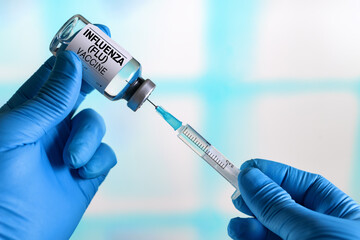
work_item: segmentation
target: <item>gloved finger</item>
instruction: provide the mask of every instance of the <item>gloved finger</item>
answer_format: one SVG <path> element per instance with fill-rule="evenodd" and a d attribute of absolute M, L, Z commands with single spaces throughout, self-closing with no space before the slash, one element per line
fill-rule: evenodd
<path fill-rule="evenodd" d="M 237 240 L 276 240 L 281 239 L 280 237 L 273 233 L 262 225 L 257 219 L 253 218 L 241 218 L 237 217 L 230 220 L 227 230 L 228 230 L 228 234 L 232 239 Z"/>
<path fill-rule="evenodd" d="M 93 24 L 96 26 L 101 29 L 104 33 L 110 37 L 111 37 L 111 33 L 109 28 L 105 25 L 101 24 Z"/>
<path fill-rule="evenodd" d="M 254 216 L 253 214 L 246 204 L 241 195 L 238 197 L 234 200 L 233 199 L 233 203 L 235 207 L 235 208 L 241 212 L 250 216 Z"/>
<path fill-rule="evenodd" d="M 106 175 L 110 170 L 111 168 L 115 166 L 117 162 L 115 153 L 114 152 L 107 144 L 103 143 L 101 143 L 101 144 L 96 151 L 92 158 L 84 166 L 80 168 L 78 172 L 81 177 L 87 179 L 89 179 L 96 178 L 102 175 Z"/>
<path fill-rule="evenodd" d="M 76 110 L 81 103 L 89 93 L 91 93 L 94 89 L 92 86 L 85 81 L 83 81 L 82 84 L 80 92 L 79 98 L 77 101 L 77 102 L 74 107 L 74 110 Z M 111 37 L 111 34 L 109 29 L 107 26 L 100 24 L 95 24 L 95 26 L 97 26 L 99 28 L 106 34 L 110 37 Z"/>
<path fill-rule="evenodd" d="M 55 65 L 47 82 L 41 88 L 36 96 L 30 100 L 6 114 L 1 116 L 0 121 L 0 136 L 7 136 L 0 138 L 0 145 L 5 148 L 11 148 L 15 146 L 21 145 L 34 142 L 39 139 L 42 135 L 65 118 L 73 108 L 78 98 L 81 86 L 82 72 L 82 66 L 80 60 L 75 53 L 69 51 L 65 51 L 59 53 L 56 59 Z"/>
<path fill-rule="evenodd" d="M 283 164 L 266 160 L 258 159 L 246 161 L 240 168 L 243 169 L 250 167 L 255 167 L 259 169 L 276 183 L 282 187 L 285 191 L 289 193 L 296 202 L 308 208 L 318 212 L 337 217 L 351 219 L 360 219 L 360 208 L 358 204 L 348 196 L 322 176 L 299 170 L 290 166 Z"/>
<path fill-rule="evenodd" d="M 102 117 L 98 113 L 91 109 L 85 109 L 76 115 L 71 121 L 71 130 L 70 135 L 64 148 L 63 157 L 65 164 L 75 169 L 79 168 L 85 165 L 93 156 L 100 145 L 105 133 L 106 129 L 104 121 Z"/>
<path fill-rule="evenodd" d="M 313 222 L 315 212 L 304 207 L 298 204 L 291 198 L 289 194 L 257 168 L 247 168 L 239 172 L 239 189 L 243 198 L 251 211 L 262 224 L 277 235 L 285 239 L 291 239 L 289 235 L 297 234 L 304 229 L 304 226 L 299 225 L 298 222 Z"/>
<path fill-rule="evenodd" d="M 99 147 L 95 153 L 93 157 L 86 165 L 79 169 L 75 170 L 76 169 L 71 169 L 73 174 L 76 170 L 75 176 L 80 177 L 78 180 L 79 187 L 81 188 L 88 205 L 94 196 L 102 182 L 104 181 L 111 168 L 116 165 L 116 157 L 112 149 L 106 144 L 102 143 Z"/>
<path fill-rule="evenodd" d="M 19 106 L 28 100 L 33 98 L 38 92 L 39 90 L 48 78 L 53 67 L 55 63 L 55 61 L 56 57 L 52 56 L 26 81 L 8 101 L 7 103 L 0 108 L 0 113 L 2 113 L 7 112 L 16 107 Z"/>
<path fill-rule="evenodd" d="M 42 85 L 47 81 L 56 60 L 55 56 L 52 56 L 27 80 L 9 100 L 7 103 L 0 108 L 0 113 L 7 112 L 16 107 L 19 106 L 28 100 L 33 98 L 38 92 Z M 86 95 L 90 93 L 94 88 L 85 81 L 83 81 L 81 87 L 79 99 L 76 105 L 79 106 L 86 96 Z M 109 36 L 111 36 L 109 28 L 107 26 L 99 24 L 94 24 L 98 27 L 105 33 Z"/>

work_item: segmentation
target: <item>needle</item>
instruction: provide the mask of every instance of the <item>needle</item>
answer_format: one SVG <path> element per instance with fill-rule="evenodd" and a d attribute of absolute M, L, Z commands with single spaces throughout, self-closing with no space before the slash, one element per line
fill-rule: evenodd
<path fill-rule="evenodd" d="M 155 108 L 155 109 L 159 106 L 157 106 L 148 98 L 147 97 L 147 101 L 149 101 Z"/>

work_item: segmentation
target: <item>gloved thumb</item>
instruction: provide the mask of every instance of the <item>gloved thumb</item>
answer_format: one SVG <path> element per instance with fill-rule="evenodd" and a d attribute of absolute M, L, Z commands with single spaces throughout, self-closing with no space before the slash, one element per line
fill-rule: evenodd
<path fill-rule="evenodd" d="M 0 116 L 0 136 L 7 136 L 6 139 L 0 137 L 0 146 L 10 148 L 15 146 L 34 142 L 40 138 L 45 132 L 63 120 L 70 112 L 73 108 L 78 98 L 81 86 L 82 78 L 82 66 L 81 62 L 75 53 L 69 51 L 65 51 L 58 54 L 54 67 L 48 79 L 41 88 L 36 96 L 8 113 Z"/>
<path fill-rule="evenodd" d="M 286 191 L 258 169 L 250 167 L 242 170 L 240 173 L 238 178 L 239 182 L 239 187 L 242 197 L 251 211 L 255 216 L 265 227 L 284 239 L 290 239 L 292 234 L 297 234 L 304 229 L 304 225 L 299 226 L 298 222 L 308 222 L 303 220 L 309 219 L 308 223 L 310 224 L 316 213 L 296 203 Z"/>

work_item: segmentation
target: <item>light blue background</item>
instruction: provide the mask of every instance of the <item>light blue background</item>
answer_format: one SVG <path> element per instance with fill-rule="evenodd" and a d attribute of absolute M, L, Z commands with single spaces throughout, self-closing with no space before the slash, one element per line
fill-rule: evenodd
<path fill-rule="evenodd" d="M 358 116 L 360 60 L 359 4 L 355 1 L 321 1 L 240 1 L 192 0 L 76 1 L 2 1 L 0 11 L 2 26 L 0 52 L 0 99 L 3 104 L 12 94 L 50 55 L 48 46 L 54 34 L 70 16 L 79 13 L 92 22 L 106 24 L 111 30 L 113 38 L 142 63 L 145 78 L 151 78 L 157 85 L 151 99 L 194 127 L 239 167 L 246 159 L 261 157 L 280 161 L 309 171 L 321 173 L 357 200 L 360 199 L 357 174 L 359 167 L 359 120 Z M 82 108 L 91 107 L 102 114 L 107 125 L 107 134 L 104 140 L 114 148 L 118 158 L 118 164 L 111 172 L 73 235 L 73 239 L 228 239 L 226 229 L 229 219 L 240 214 L 233 208 L 230 198 L 233 190 L 226 181 L 182 144 L 149 105 L 145 105 L 135 114 L 122 102 L 111 102 L 95 91 L 84 103 Z"/>

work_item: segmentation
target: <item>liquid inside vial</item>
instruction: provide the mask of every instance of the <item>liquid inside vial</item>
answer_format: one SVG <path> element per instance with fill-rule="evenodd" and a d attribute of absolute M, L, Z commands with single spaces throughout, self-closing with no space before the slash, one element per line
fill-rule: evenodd
<path fill-rule="evenodd" d="M 104 91 L 104 95 L 111 100 L 116 100 L 122 98 L 125 92 L 130 85 L 140 76 L 141 72 L 141 67 L 138 61 L 133 58 L 115 75 L 115 76 L 110 82 Z"/>

